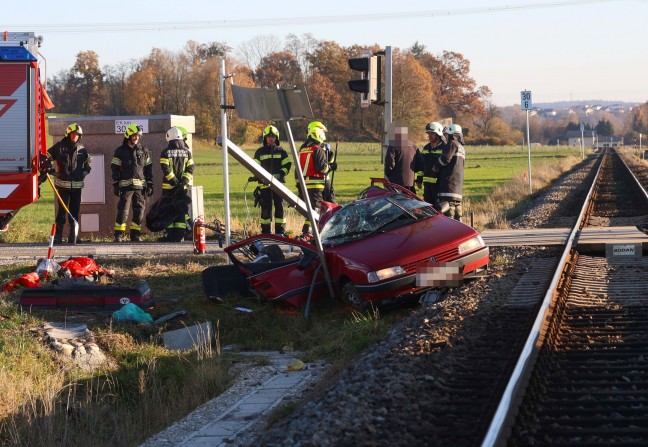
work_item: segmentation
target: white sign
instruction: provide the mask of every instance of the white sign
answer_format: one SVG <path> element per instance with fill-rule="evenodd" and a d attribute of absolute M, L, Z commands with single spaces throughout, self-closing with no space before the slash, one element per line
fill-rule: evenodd
<path fill-rule="evenodd" d="M 532 96 L 531 91 L 522 91 L 521 94 L 521 109 L 524 110 L 531 110 L 532 108 Z"/>
<path fill-rule="evenodd" d="M 636 248 L 634 244 L 627 244 L 623 245 L 613 245 L 612 252 L 613 256 L 635 256 L 636 254 Z"/>
<path fill-rule="evenodd" d="M 148 120 L 115 120 L 115 134 L 124 134 L 126 129 L 128 125 L 132 124 L 136 124 L 140 130 L 144 133 L 149 133 L 148 124 Z"/>
<path fill-rule="evenodd" d="M 585 127 L 583 123 L 581 123 L 580 126 L 580 131 L 583 132 L 584 132 Z"/>

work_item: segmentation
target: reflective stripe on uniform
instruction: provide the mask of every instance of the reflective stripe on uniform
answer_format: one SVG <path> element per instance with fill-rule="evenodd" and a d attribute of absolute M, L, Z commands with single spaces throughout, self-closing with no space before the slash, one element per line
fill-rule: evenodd
<path fill-rule="evenodd" d="M 83 181 L 69 181 L 63 180 L 56 178 L 55 181 L 55 185 L 58 187 L 69 189 L 79 189 L 83 188 L 84 184 Z"/>
<path fill-rule="evenodd" d="M 119 181 L 119 185 L 120 187 L 124 187 L 135 186 L 144 187 L 146 183 L 146 181 L 142 179 L 138 179 L 136 178 L 134 179 L 127 179 L 121 180 Z"/>

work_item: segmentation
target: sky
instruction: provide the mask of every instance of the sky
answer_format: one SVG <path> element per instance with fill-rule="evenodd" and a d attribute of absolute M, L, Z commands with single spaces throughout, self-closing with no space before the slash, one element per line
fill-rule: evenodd
<path fill-rule="evenodd" d="M 35 8 L 4 8 L 0 24 L 0 31 L 34 32 L 44 37 L 40 52 L 46 58 L 48 78 L 72 67 L 79 52 L 93 50 L 99 55 L 100 66 L 112 65 L 146 57 L 154 47 L 179 52 L 189 40 L 205 43 L 214 41 L 226 43 L 235 50 L 240 44 L 260 35 L 274 35 L 283 40 L 290 33 L 300 36 L 310 32 L 318 40 L 332 40 L 343 46 L 356 44 L 407 49 L 417 42 L 435 55 L 445 50 L 461 53 L 471 64 L 470 75 L 477 83 L 491 88 L 493 104 L 500 106 L 519 104 L 521 90 L 531 90 L 533 104 L 560 101 L 622 101 L 644 103 L 648 98 L 648 0 L 603 0 L 545 1 L 512 0 L 394 1 L 376 0 L 357 2 L 346 0 L 328 0 L 324 2 L 284 1 L 277 2 L 200 0 L 140 2 L 122 0 L 82 2 L 34 0 Z"/>

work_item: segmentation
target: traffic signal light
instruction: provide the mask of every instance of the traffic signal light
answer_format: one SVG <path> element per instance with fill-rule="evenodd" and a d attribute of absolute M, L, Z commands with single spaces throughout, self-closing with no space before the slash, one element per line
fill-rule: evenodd
<path fill-rule="evenodd" d="M 348 81 L 350 90 L 361 93 L 361 107 L 369 107 L 371 102 L 380 100 L 380 65 L 378 56 L 366 56 L 368 57 L 354 58 L 348 60 L 349 67 L 353 70 L 361 72 L 361 79 Z"/>

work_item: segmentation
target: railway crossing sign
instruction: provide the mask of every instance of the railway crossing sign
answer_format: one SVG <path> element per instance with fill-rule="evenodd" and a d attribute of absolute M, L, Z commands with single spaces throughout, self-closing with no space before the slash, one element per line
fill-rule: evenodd
<path fill-rule="evenodd" d="M 532 108 L 532 95 L 531 91 L 526 91 L 526 90 L 521 92 L 521 110 L 531 110 Z"/>

